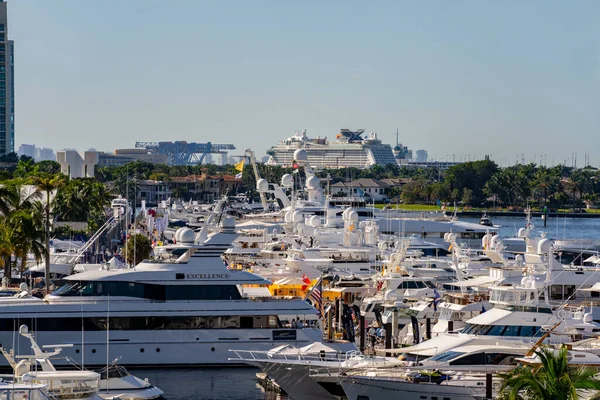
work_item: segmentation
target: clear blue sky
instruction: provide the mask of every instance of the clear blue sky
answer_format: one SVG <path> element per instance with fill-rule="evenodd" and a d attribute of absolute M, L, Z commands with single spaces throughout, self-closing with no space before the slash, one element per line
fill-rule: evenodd
<path fill-rule="evenodd" d="M 527 161 L 546 153 L 547 163 L 563 161 L 578 153 L 578 165 L 588 152 L 594 165 L 600 164 L 600 37 L 600 1 L 484 1 L 321 1 L 81 0 L 9 0 L 9 36 L 15 40 L 16 66 L 16 142 L 48 147 L 109 150 L 134 146 L 135 141 L 180 140 L 235 144 L 240 151 L 251 146 L 260 156 L 274 143 L 305 127 L 310 135 L 334 138 L 340 128 L 364 128 L 391 143 L 398 127 L 402 142 L 414 150 L 424 148 L 439 159 L 470 156 L 471 160 L 490 153 L 497 162 L 512 162 L 523 152 Z"/>

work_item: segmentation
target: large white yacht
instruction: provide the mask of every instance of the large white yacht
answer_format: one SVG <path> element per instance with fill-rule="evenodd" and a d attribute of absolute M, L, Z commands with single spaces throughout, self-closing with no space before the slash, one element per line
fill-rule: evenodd
<path fill-rule="evenodd" d="M 0 312 L 0 343 L 12 343 L 16 339 L 15 349 L 29 349 L 29 344 L 14 334 L 20 325 L 25 324 L 35 329 L 39 345 L 72 343 L 73 347 L 63 349 L 63 355 L 86 367 L 105 365 L 107 360 L 120 356 L 123 365 L 195 365 L 228 364 L 229 349 L 268 350 L 276 346 L 289 343 L 299 347 L 322 339 L 322 332 L 316 328 L 296 329 L 284 329 L 278 316 L 304 316 L 318 313 L 313 307 L 300 299 L 251 298 L 244 293 L 244 285 L 267 285 L 271 282 L 249 272 L 228 270 L 220 257 L 237 236 L 233 219 L 224 218 L 218 231 L 197 242 L 194 231 L 183 227 L 177 234 L 177 244 L 165 248 L 166 255 L 164 259 L 143 262 L 132 268 L 89 271 L 67 277 L 64 285 L 40 302 L 13 301 L 5 302 Z"/>

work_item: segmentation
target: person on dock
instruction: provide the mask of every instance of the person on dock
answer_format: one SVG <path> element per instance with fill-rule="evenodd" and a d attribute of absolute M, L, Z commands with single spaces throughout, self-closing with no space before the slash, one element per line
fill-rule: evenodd
<path fill-rule="evenodd" d="M 372 352 L 375 354 L 375 346 L 377 339 L 377 333 L 376 329 L 374 325 L 372 325 L 368 331 L 368 336 L 370 339 Z"/>

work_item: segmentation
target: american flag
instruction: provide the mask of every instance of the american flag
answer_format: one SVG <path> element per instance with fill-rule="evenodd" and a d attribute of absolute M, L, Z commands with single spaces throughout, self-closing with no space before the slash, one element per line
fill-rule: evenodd
<path fill-rule="evenodd" d="M 319 316 L 322 316 L 322 310 L 323 306 L 322 299 L 322 278 L 319 278 L 318 282 L 316 283 L 310 292 L 308 297 L 313 300 L 313 303 L 315 307 L 319 312 Z"/>

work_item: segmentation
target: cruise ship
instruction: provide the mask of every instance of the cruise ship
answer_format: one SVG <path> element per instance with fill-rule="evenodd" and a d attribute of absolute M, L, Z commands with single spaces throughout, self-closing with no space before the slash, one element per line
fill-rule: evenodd
<path fill-rule="evenodd" d="M 378 138 L 376 133 L 372 133 L 363 139 L 364 129 L 353 131 L 346 129 L 341 129 L 334 142 L 330 141 L 326 138 L 308 138 L 305 130 L 301 133 L 295 132 L 294 135 L 282 141 L 267 151 L 270 158 L 268 163 L 284 166 L 292 166 L 294 162 L 294 152 L 299 149 L 306 149 L 309 165 L 314 168 L 344 168 L 348 167 L 361 168 L 367 168 L 374 165 L 384 166 L 388 164 L 397 164 L 391 145 L 383 144 Z"/>

